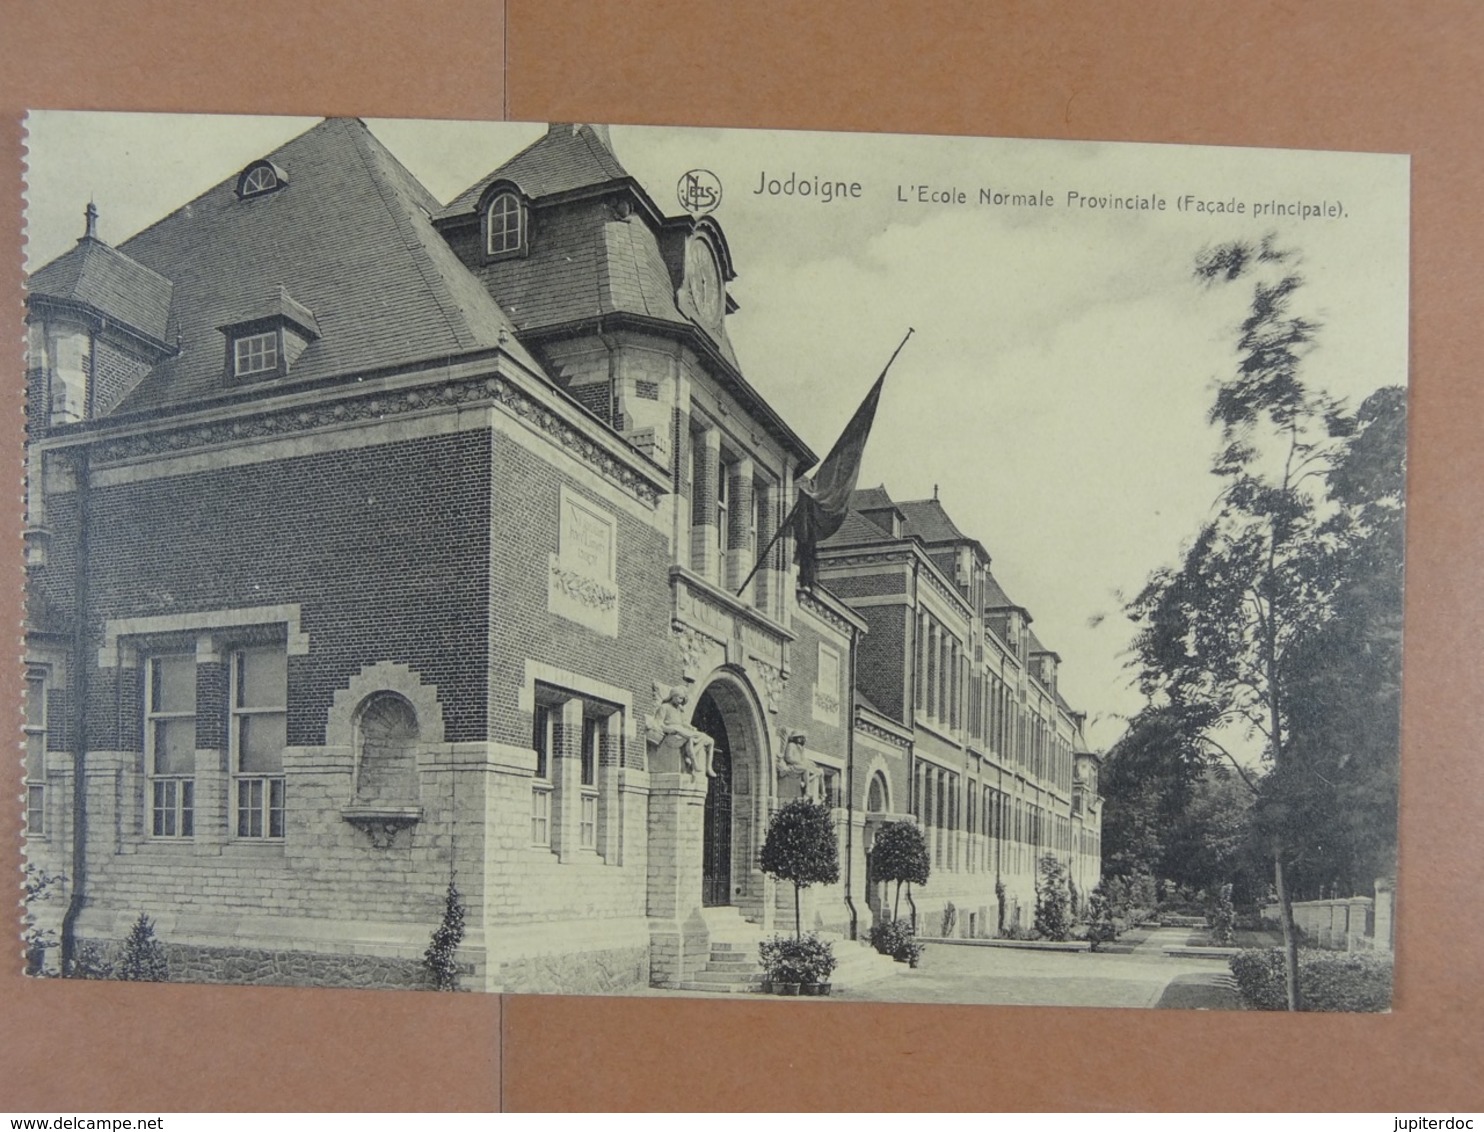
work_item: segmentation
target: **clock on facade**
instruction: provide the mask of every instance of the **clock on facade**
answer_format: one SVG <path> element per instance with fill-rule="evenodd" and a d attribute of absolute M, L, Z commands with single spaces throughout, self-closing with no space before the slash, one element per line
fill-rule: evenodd
<path fill-rule="evenodd" d="M 686 283 L 694 308 L 703 320 L 713 326 L 719 324 L 722 316 L 724 300 L 720 272 L 714 253 L 703 239 L 692 239 L 687 247 L 686 258 Z"/>

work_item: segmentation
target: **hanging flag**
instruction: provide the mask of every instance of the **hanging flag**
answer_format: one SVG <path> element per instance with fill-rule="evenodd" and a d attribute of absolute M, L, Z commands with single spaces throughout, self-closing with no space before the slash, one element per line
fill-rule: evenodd
<path fill-rule="evenodd" d="M 885 377 L 883 370 L 810 482 L 800 483 L 798 500 L 792 518 L 792 527 L 796 538 L 801 586 L 812 587 L 817 580 L 816 561 L 818 544 L 833 535 L 844 522 L 859 475 L 864 449 L 874 418 Z"/>
<path fill-rule="evenodd" d="M 737 592 L 743 591 L 779 537 L 792 529 L 797 541 L 797 558 L 800 568 L 800 586 L 813 587 L 817 579 L 816 559 L 818 544 L 836 532 L 844 521 L 859 475 L 864 448 L 871 429 L 886 375 L 895 359 L 914 331 L 910 328 L 811 480 L 800 484 L 798 500 Z"/>

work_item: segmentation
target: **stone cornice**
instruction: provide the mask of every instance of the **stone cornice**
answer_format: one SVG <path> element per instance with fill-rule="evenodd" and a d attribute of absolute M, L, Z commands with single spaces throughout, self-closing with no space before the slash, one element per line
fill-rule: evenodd
<path fill-rule="evenodd" d="M 910 749 L 912 745 L 911 738 L 863 714 L 859 706 L 855 724 L 856 730 L 873 738 L 899 748 Z"/>
<path fill-rule="evenodd" d="M 844 603 L 826 592 L 797 589 L 797 607 L 829 625 L 843 636 L 850 637 L 852 630 L 866 632 L 867 623 L 848 609 Z"/>
<path fill-rule="evenodd" d="M 466 367 L 390 378 L 369 389 L 365 385 L 308 391 L 251 405 L 247 411 L 201 413 L 166 421 L 138 423 L 128 428 L 82 432 L 49 438 L 41 444 L 48 449 L 89 443 L 93 467 L 127 463 L 239 443 L 249 443 L 275 437 L 440 410 L 497 405 L 557 443 L 570 454 L 652 508 L 669 486 L 665 471 L 635 453 L 623 451 L 623 441 L 600 434 L 600 424 L 583 420 L 552 392 L 545 397 L 515 376 L 488 372 L 487 367 Z"/>

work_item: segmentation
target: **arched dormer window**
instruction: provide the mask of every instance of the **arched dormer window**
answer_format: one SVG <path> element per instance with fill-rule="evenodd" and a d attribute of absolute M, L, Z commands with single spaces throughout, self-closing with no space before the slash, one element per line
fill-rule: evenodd
<path fill-rule="evenodd" d="M 525 207 L 519 196 L 514 191 L 502 191 L 495 196 L 489 205 L 486 214 L 486 250 L 489 257 L 503 257 L 523 254 L 526 248 L 527 228 Z"/>
<path fill-rule="evenodd" d="M 244 199 L 273 192 L 286 186 L 287 179 L 282 170 L 269 161 L 258 161 L 247 167 L 238 178 L 237 194 L 240 199 Z"/>

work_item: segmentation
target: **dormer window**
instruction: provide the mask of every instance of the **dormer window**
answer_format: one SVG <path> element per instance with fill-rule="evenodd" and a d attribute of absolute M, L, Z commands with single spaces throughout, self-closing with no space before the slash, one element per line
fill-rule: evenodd
<path fill-rule="evenodd" d="M 237 188 L 237 194 L 240 199 L 244 199 L 273 192 L 287 185 L 287 179 L 282 170 L 267 161 L 259 161 L 250 166 L 240 175 Z"/>
<path fill-rule="evenodd" d="M 242 336 L 234 340 L 234 376 L 241 377 L 277 372 L 279 365 L 279 331 L 273 331 Z"/>
<path fill-rule="evenodd" d="M 513 191 L 504 191 L 496 195 L 489 205 L 486 216 L 487 240 L 487 254 L 493 258 L 523 254 L 526 244 L 526 219 L 524 206 L 519 196 Z"/>
<path fill-rule="evenodd" d="M 259 380 L 286 375 L 310 344 L 321 336 L 313 311 L 292 298 L 284 287 L 279 286 L 244 312 L 249 317 L 218 327 L 227 340 L 227 373 L 234 380 Z"/>

